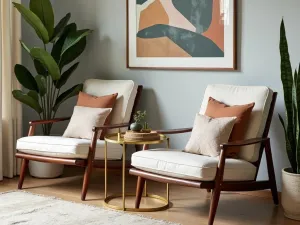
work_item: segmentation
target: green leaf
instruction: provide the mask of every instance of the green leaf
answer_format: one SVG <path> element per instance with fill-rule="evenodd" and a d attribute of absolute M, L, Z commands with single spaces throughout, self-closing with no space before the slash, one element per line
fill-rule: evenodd
<path fill-rule="evenodd" d="M 53 47 L 52 50 L 51 54 L 54 59 L 58 64 L 61 58 L 62 48 L 67 37 L 69 33 L 76 31 L 77 27 L 75 23 L 70 23 L 72 24 L 67 25 L 64 30 L 62 34 L 56 42 Z"/>
<path fill-rule="evenodd" d="M 297 171 L 295 170 L 296 168 L 296 162 L 294 154 L 289 141 L 287 132 L 285 124 L 283 119 L 280 114 L 278 114 L 279 118 L 280 121 L 284 129 L 286 144 L 286 148 L 288 157 L 292 167 L 293 171 Z"/>
<path fill-rule="evenodd" d="M 78 95 L 81 90 L 82 92 L 83 86 L 83 84 L 80 84 L 76 85 L 71 88 L 60 95 L 56 100 L 55 104 L 53 108 L 53 111 L 56 112 L 61 104 L 68 99 L 74 96 L 77 96 Z"/>
<path fill-rule="evenodd" d="M 62 74 L 60 79 L 57 81 L 55 81 L 55 85 L 57 89 L 61 88 L 62 86 L 66 84 L 67 81 L 72 74 L 77 68 L 79 64 L 79 62 L 77 63 L 72 66 L 66 71 Z"/>
<path fill-rule="evenodd" d="M 53 42 L 63 33 L 64 29 L 67 25 L 71 17 L 71 15 L 69 12 L 65 17 L 60 20 L 60 21 L 56 26 L 54 30 L 53 36 L 52 37 L 50 41 Z"/>
<path fill-rule="evenodd" d="M 28 69 L 22 65 L 18 64 L 16 64 L 14 68 L 14 71 L 17 79 L 21 85 L 30 90 L 38 90 L 38 87 L 36 82 L 34 78 Z"/>
<path fill-rule="evenodd" d="M 86 41 L 86 37 L 85 37 L 76 44 L 67 50 L 62 56 L 60 61 L 59 66 L 61 69 L 66 65 L 70 63 L 80 56 L 82 54 L 86 47 L 87 42 Z"/>
<path fill-rule="evenodd" d="M 37 92 L 35 91 L 30 90 L 32 91 L 30 91 L 26 94 L 38 102 L 39 100 L 39 96 Z"/>
<path fill-rule="evenodd" d="M 38 101 L 37 101 L 33 98 L 24 93 L 20 90 L 14 90 L 12 93 L 14 98 L 30 107 L 36 111 L 36 112 L 40 114 L 43 111 Z"/>
<path fill-rule="evenodd" d="M 44 67 L 48 70 L 48 72 L 51 76 L 53 80 L 58 80 L 60 77 L 60 70 L 57 64 L 53 58 L 48 52 L 43 49 L 39 48 L 33 48 L 32 47 L 31 52 L 32 57 L 36 59 L 42 63 Z"/>
<path fill-rule="evenodd" d="M 83 30 L 79 30 L 75 32 L 70 33 L 67 37 L 63 46 L 62 52 L 61 55 L 63 55 L 66 51 L 77 43 L 83 38 L 90 34 L 92 31 L 93 30 L 85 29 Z"/>
<path fill-rule="evenodd" d="M 46 28 L 48 32 L 49 36 L 49 38 L 52 37 L 54 29 L 54 14 L 52 6 L 50 0 L 30 0 L 30 10 L 38 16 Z"/>
<path fill-rule="evenodd" d="M 40 61 L 39 61 L 35 59 L 34 60 L 34 65 L 36 70 L 38 74 L 46 76 L 47 74 L 47 70 Z"/>
<path fill-rule="evenodd" d="M 15 7 L 21 14 L 28 24 L 30 24 L 33 28 L 37 34 L 38 36 L 45 44 L 49 42 L 49 35 L 47 30 L 42 22 L 37 15 L 36 15 L 31 11 L 23 6 L 23 5 L 13 2 L 13 4 Z"/>
<path fill-rule="evenodd" d="M 43 97 L 46 93 L 47 89 L 46 78 L 42 75 L 37 75 L 35 78 L 36 82 L 38 86 L 40 96 Z"/>
<path fill-rule="evenodd" d="M 283 19 L 281 24 L 280 31 L 280 45 L 281 67 L 281 78 L 283 86 L 284 98 L 286 108 L 287 126 L 286 130 L 287 132 L 287 138 L 288 138 L 291 149 L 294 153 L 295 155 L 297 146 L 296 145 L 294 126 L 294 120 L 293 122 L 294 117 L 293 94 L 293 74 L 291 65 L 290 60 L 289 52 L 288 48 L 288 44 L 285 29 L 284 22 Z"/>
<path fill-rule="evenodd" d="M 22 48 L 30 54 L 30 48 L 21 40 L 20 39 L 20 43 L 22 47 Z"/>
<path fill-rule="evenodd" d="M 297 108 L 295 114 L 296 119 L 295 117 L 294 121 L 294 126 L 296 129 L 296 149 L 295 156 L 297 165 L 296 172 L 300 174 L 299 172 L 300 166 L 300 79 L 299 72 L 298 74 L 296 69 L 294 77 L 294 84 L 296 91 L 295 102 L 296 100 Z M 295 169 L 294 167 L 293 169 Z"/>

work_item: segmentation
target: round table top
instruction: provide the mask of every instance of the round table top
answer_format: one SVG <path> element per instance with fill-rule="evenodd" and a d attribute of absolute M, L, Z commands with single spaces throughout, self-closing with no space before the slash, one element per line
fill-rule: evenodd
<path fill-rule="evenodd" d="M 109 134 L 105 136 L 104 140 L 110 143 L 121 144 L 125 144 L 140 145 L 144 145 L 159 144 L 165 142 L 168 138 L 168 137 L 162 134 L 159 134 L 160 138 L 159 140 L 147 141 L 148 140 L 142 141 L 128 141 L 124 140 L 124 134 L 126 133 L 115 133 L 113 134 Z"/>

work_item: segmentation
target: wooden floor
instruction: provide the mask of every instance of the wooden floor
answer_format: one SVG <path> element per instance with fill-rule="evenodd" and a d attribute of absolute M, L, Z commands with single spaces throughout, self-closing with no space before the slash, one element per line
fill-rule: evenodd
<path fill-rule="evenodd" d="M 286 219 L 280 206 L 274 206 L 269 192 L 252 192 L 250 193 L 222 193 L 218 210 L 215 222 L 216 225 L 294 225 L 300 225 L 300 223 L 292 220 Z M 170 192 L 171 208 L 165 211 L 149 213 L 142 213 L 143 215 L 159 219 L 180 223 L 184 225 L 207 225 L 210 200 L 210 195 L 204 190 L 170 185 Z M 24 183 L 24 190 L 34 193 L 58 197 L 70 201 L 80 202 L 80 196 L 83 170 L 75 168 L 66 168 L 63 177 L 55 179 L 38 179 L 27 176 Z M 102 170 L 94 170 L 92 180 L 85 204 L 95 205 L 101 207 L 103 203 L 104 187 L 104 175 Z M 108 194 L 117 193 L 121 191 L 121 176 L 119 171 L 110 171 L 108 184 L 109 190 Z M 13 179 L 6 179 L 0 183 L 0 192 L 15 190 L 17 186 L 17 178 Z M 165 194 L 165 185 L 149 181 L 148 186 L 148 192 L 163 195 Z M 126 188 L 128 192 L 135 192 L 136 178 L 129 175 L 127 177 Z M 144 199 L 141 206 L 159 206 L 160 203 L 154 200 Z M 126 207 L 133 207 L 134 197 L 128 197 Z M 114 200 L 116 204 L 120 204 L 121 200 Z"/>

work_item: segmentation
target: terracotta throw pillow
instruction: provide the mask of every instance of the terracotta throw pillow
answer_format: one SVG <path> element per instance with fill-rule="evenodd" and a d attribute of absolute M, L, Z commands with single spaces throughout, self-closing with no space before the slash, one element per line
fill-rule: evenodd
<path fill-rule="evenodd" d="M 115 105 L 118 94 L 118 93 L 113 94 L 104 96 L 97 97 L 97 96 L 90 95 L 86 93 L 82 92 L 80 92 L 78 96 L 77 106 L 80 106 L 94 108 L 112 108 L 113 110 L 114 105 Z M 109 125 L 111 120 L 111 112 L 108 117 L 106 119 L 104 123 L 104 125 Z M 104 139 L 105 134 L 106 136 L 106 131 L 102 131 L 101 134 L 100 139 Z"/>
<path fill-rule="evenodd" d="M 210 97 L 208 103 L 207 108 L 205 114 L 206 115 L 213 118 L 228 117 L 237 117 L 236 121 L 229 139 L 229 142 L 243 140 L 245 135 L 252 110 L 255 104 L 254 102 L 249 104 L 243 105 L 239 105 L 229 106 Z M 232 148 L 228 149 L 229 156 L 233 158 L 237 158 L 239 150 L 239 148 L 235 147 L 230 147 Z"/>

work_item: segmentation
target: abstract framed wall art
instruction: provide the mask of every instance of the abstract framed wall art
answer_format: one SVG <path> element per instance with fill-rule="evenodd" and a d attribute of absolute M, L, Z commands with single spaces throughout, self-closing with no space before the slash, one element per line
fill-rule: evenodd
<path fill-rule="evenodd" d="M 154 69 L 218 70 L 236 70 L 236 30 L 237 0 L 127 0 L 127 68 Z"/>

